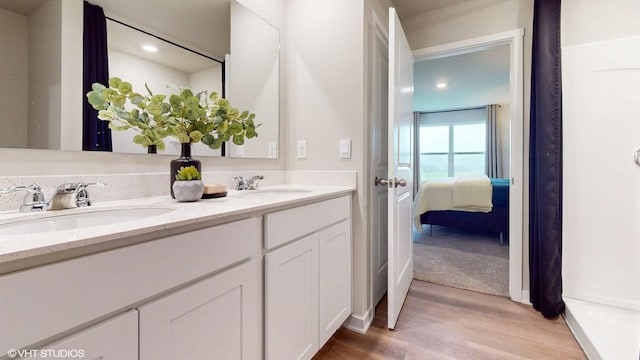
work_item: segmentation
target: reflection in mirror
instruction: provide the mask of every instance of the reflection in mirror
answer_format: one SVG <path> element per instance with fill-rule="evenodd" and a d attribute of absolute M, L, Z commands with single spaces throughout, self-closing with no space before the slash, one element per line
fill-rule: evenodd
<path fill-rule="evenodd" d="M 231 3 L 231 54 L 227 57 L 226 66 L 228 70 L 227 85 L 227 96 L 236 108 L 249 109 L 256 114 L 258 123 L 263 124 L 257 129 L 259 136 L 238 147 L 230 142 L 230 156 L 237 157 L 258 157 L 277 158 L 278 140 L 278 127 L 271 124 L 278 124 L 279 114 L 279 34 L 278 30 L 245 7 L 234 0 Z"/>
<path fill-rule="evenodd" d="M 189 86 L 195 93 L 206 90 L 222 94 L 223 87 L 222 76 L 223 66 L 219 61 L 151 35 L 115 20 L 107 18 L 109 77 L 118 77 L 131 83 L 135 92 L 146 94 L 145 84 L 156 94 L 178 94 L 180 86 Z M 112 131 L 112 140 L 113 152 L 130 153 L 146 153 L 148 149 L 133 143 L 133 137 L 138 133 L 132 129 L 125 131 Z M 214 150 L 201 143 L 192 144 L 192 155 L 197 156 L 220 156 L 220 149 Z M 179 155 L 181 146 L 176 139 L 170 137 L 165 139 L 166 149 L 161 153 L 166 154 Z"/>
<path fill-rule="evenodd" d="M 61 10 L 62 3 L 58 1 L 31 0 L 19 1 L 4 1 L 0 2 L 0 69 L 0 146 L 5 147 L 48 149 L 61 149 L 61 130 L 60 126 L 61 112 L 61 29 L 62 25 Z"/>
<path fill-rule="evenodd" d="M 82 61 L 82 0 L 0 0 L 0 128 L 0 147 L 23 147 L 61 150 L 78 150 L 82 149 L 81 102 L 85 101 L 82 85 L 81 65 Z M 278 30 L 245 8 L 246 13 L 253 16 L 254 25 L 242 25 L 243 21 L 229 20 L 231 0 L 136 0 L 90 0 L 92 4 L 102 6 L 108 16 L 221 61 L 228 53 L 231 65 L 226 69 L 228 98 L 235 107 L 249 109 L 257 114 L 259 138 L 247 142 L 244 149 L 232 149 L 231 153 L 240 156 L 260 158 L 276 157 L 278 144 L 279 42 Z M 250 41 L 250 45 L 243 45 L 237 40 L 230 46 L 228 27 L 230 23 L 239 24 L 232 26 L 246 32 L 242 35 L 230 37 Z M 214 28 L 226 22 L 226 30 Z M 235 2 L 234 7 L 242 10 L 243 6 Z M 248 28 L 260 31 L 251 35 Z M 232 74 L 240 79 L 229 81 Z M 265 52 L 268 43 L 272 53 Z M 153 87 L 162 90 L 166 84 Z M 240 98 L 236 101 L 231 93 Z M 144 79 L 151 84 L 153 79 Z"/>

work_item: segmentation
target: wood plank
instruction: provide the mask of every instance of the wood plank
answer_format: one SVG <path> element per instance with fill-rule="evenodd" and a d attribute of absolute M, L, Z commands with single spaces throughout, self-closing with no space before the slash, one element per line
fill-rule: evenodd
<path fill-rule="evenodd" d="M 386 329 L 386 297 L 378 304 L 372 325 L 365 336 L 342 327 L 313 358 L 318 360 L 347 359 L 397 359 L 402 360 L 437 359 L 587 359 L 562 318 L 550 320 L 543 317 L 530 306 L 513 302 L 507 298 L 451 288 L 430 283 L 414 280 L 394 331 Z"/>

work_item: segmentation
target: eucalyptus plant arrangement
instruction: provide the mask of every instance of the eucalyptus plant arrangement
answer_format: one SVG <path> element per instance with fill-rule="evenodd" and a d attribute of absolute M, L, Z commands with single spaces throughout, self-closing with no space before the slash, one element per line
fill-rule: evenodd
<path fill-rule="evenodd" d="M 225 141 L 231 141 L 237 145 L 243 145 L 246 139 L 257 137 L 256 129 L 261 124 L 255 124 L 255 114 L 233 108 L 227 99 L 221 98 L 215 91 L 209 95 L 205 92 L 194 94 L 191 89 L 184 87 L 178 89 L 179 94 L 155 94 L 145 85 L 148 94 L 144 95 L 133 91 L 131 84 L 116 77 L 111 77 L 107 86 L 99 83 L 92 84 L 92 90 L 85 95 L 94 109 L 98 110 L 98 118 L 109 122 L 109 128 L 116 131 L 132 129 L 138 132 L 134 137 L 133 142 L 143 146 L 156 145 L 159 150 L 165 149 L 164 138 L 171 135 L 182 143 L 196 143 L 201 141 L 213 149 L 218 149 Z"/>

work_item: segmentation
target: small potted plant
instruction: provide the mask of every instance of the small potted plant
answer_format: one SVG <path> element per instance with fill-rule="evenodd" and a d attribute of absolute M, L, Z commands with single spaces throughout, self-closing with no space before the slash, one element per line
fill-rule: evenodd
<path fill-rule="evenodd" d="M 175 196 L 175 199 L 181 202 L 191 202 L 199 200 L 202 196 L 204 191 L 204 185 L 201 179 L 201 174 L 195 166 L 189 166 L 185 167 L 181 167 L 177 172 L 175 176 L 175 181 L 172 186 L 173 192 Z"/>

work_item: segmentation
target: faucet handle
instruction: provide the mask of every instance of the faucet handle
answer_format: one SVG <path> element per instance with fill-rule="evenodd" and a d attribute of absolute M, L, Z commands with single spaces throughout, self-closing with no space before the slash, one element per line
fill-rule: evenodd
<path fill-rule="evenodd" d="M 93 182 L 91 183 L 64 183 L 58 186 L 56 190 L 56 193 L 60 194 L 65 193 L 73 193 L 82 189 L 86 189 L 86 187 L 91 186 L 104 187 L 108 184 L 101 182 Z"/>
<path fill-rule="evenodd" d="M 0 193 L 9 193 L 19 191 L 25 191 L 28 193 L 24 196 L 23 203 L 19 208 L 19 212 L 26 212 L 34 210 L 44 210 L 47 205 L 44 194 L 40 186 L 34 183 L 27 186 L 13 186 L 2 188 L 0 188 Z"/>

